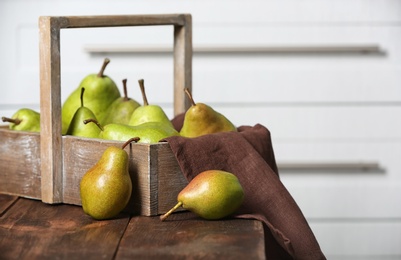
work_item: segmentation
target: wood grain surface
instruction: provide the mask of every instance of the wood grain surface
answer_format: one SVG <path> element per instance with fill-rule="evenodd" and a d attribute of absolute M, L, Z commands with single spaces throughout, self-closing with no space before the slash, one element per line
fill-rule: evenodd
<path fill-rule="evenodd" d="M 39 133 L 17 131 L 8 129 L 0 126 L 0 192 L 20 196 L 34 198 L 41 198 L 41 183 L 40 160 L 40 137 Z"/>
<path fill-rule="evenodd" d="M 18 197 L 9 195 L 1 194 L 0 195 L 0 216 L 2 216 L 5 211 L 10 207 L 11 207 L 14 202 L 18 199 Z"/>
<path fill-rule="evenodd" d="M 112 259 L 118 247 L 119 242 L 129 221 L 129 215 L 122 215 L 118 218 L 112 220 L 102 221 L 97 221 L 84 214 L 81 207 L 65 205 L 51 205 L 45 204 L 40 201 L 25 199 L 19 199 L 0 219 L 0 259 Z"/>
<path fill-rule="evenodd" d="M 163 222 L 158 217 L 132 216 L 122 213 L 113 219 L 98 221 L 85 214 L 80 206 L 61 204 L 56 205 L 46 204 L 41 201 L 0 194 L 0 259 L 34 260 L 39 259 L 186 259 L 265 259 L 265 250 L 263 224 L 257 220 L 234 219 L 227 219 L 215 221 L 204 220 L 189 212 L 176 212 Z"/>
<path fill-rule="evenodd" d="M 263 227 L 261 222 L 251 220 L 229 219 L 214 221 L 207 221 L 203 220 L 189 212 L 179 212 L 172 215 L 162 223 L 158 217 L 140 217 L 132 218 L 123 237 L 117 254 L 115 259 L 264 259 L 265 255 L 264 236 Z"/>
<path fill-rule="evenodd" d="M 164 213 L 175 204 L 177 195 L 186 186 L 187 181 L 184 177 L 173 153 L 168 143 L 160 143 L 156 144 L 133 144 L 125 148 L 129 156 L 129 169 L 133 187 L 133 194 L 126 211 L 138 215 L 150 216 Z M 0 193 L 35 199 L 42 199 L 42 186 L 54 187 L 55 183 L 46 184 L 43 182 L 52 182 L 53 179 L 46 179 L 41 175 L 40 138 L 39 133 L 21 132 L 0 127 Z M 57 185 L 61 185 L 59 197 L 62 203 L 76 205 L 81 205 L 79 186 L 82 176 L 98 161 L 105 150 L 110 146 L 122 147 L 123 142 L 70 136 L 62 136 L 61 141 L 63 151 L 61 163 L 63 174 Z M 50 202 L 44 199 L 45 203 L 55 203 L 55 201 Z"/>

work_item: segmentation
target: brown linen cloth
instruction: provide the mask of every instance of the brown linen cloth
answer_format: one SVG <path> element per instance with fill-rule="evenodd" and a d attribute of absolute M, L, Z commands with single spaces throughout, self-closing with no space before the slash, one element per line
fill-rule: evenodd
<path fill-rule="evenodd" d="M 198 174 L 203 171 L 213 169 L 228 171 L 237 176 L 245 192 L 245 199 L 242 205 L 234 217 L 258 219 L 265 224 L 265 231 L 266 255 L 267 259 L 326 259 L 312 231 L 298 206 L 279 178 L 269 130 L 262 125 L 258 124 L 253 127 L 249 126 L 240 126 L 237 132 L 216 133 L 195 138 L 171 137 L 165 139 L 169 144 L 176 157 L 184 176 L 190 181 Z M 182 121 L 182 115 L 172 120 L 177 129 L 181 129 Z"/>

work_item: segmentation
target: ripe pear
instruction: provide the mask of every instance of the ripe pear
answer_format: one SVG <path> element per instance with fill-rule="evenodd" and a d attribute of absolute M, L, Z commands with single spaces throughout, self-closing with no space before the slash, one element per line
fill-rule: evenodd
<path fill-rule="evenodd" d="M 90 124 L 84 124 L 84 120 L 89 118 L 93 118 L 96 119 L 96 117 L 92 111 L 88 108 L 84 106 L 84 96 L 85 88 L 81 88 L 81 97 L 80 95 L 81 104 L 80 108 L 78 108 L 72 119 L 66 134 L 69 135 L 84 137 L 91 138 L 98 138 L 100 131 L 100 130 L 96 125 Z"/>
<path fill-rule="evenodd" d="M 123 84 L 124 96 L 116 99 L 110 106 L 108 109 L 107 114 L 103 122 L 104 126 L 111 123 L 128 124 L 132 114 L 136 108 L 138 108 L 140 105 L 137 101 L 133 99 L 128 97 L 127 90 L 127 79 L 123 79 Z"/>
<path fill-rule="evenodd" d="M 225 171 L 217 170 L 209 170 L 201 173 L 191 180 L 189 184 L 178 194 L 177 199 L 178 203 L 169 211 L 159 218 L 163 221 L 173 212 L 180 207 L 188 210 L 205 219 L 212 220 L 220 219 L 228 216 L 234 213 L 241 205 L 244 199 L 244 191 L 237 177 L 233 174 Z"/>
<path fill-rule="evenodd" d="M 85 104 L 95 115 L 100 122 L 103 122 L 106 115 L 106 111 L 113 101 L 121 96 L 120 92 L 114 81 L 109 77 L 103 74 L 105 69 L 110 60 L 106 58 L 98 74 L 91 74 L 85 77 L 81 82 L 78 88 L 73 91 L 67 98 L 63 104 L 62 109 L 62 133 L 65 134 L 68 128 L 74 114 L 80 106 L 79 96 L 81 92 L 81 88 L 86 88 L 85 100 Z"/>
<path fill-rule="evenodd" d="M 132 183 L 128 168 L 129 164 L 128 154 L 124 149 L 127 145 L 133 141 L 137 141 L 137 138 L 128 140 L 121 148 L 113 146 L 107 148 L 102 155 L 99 161 L 90 169 L 85 173 L 80 182 L 80 195 L 84 212 L 94 218 L 100 220 L 113 218 L 123 210 L 127 205 L 131 197 L 132 189 Z"/>
<path fill-rule="evenodd" d="M 2 117 L 2 121 L 5 122 L 9 122 L 9 129 L 13 130 L 22 131 L 36 132 L 40 132 L 40 113 L 39 113 L 34 110 L 27 108 L 22 108 L 13 114 L 11 118 L 6 117 Z"/>
<path fill-rule="evenodd" d="M 118 124 L 114 123 L 102 126 L 95 120 L 90 119 L 85 121 L 86 124 L 93 123 L 97 125 L 101 130 L 98 138 L 107 140 L 124 141 L 130 138 L 135 137 L 139 137 L 140 139 L 137 143 L 149 143 L 147 144 L 157 143 L 161 140 L 168 137 L 173 136 L 177 136 L 180 134 L 175 129 L 165 124 L 158 122 L 149 122 L 136 126 L 130 126 L 122 124 Z"/>
<path fill-rule="evenodd" d="M 211 107 L 203 103 L 195 103 L 193 98 L 187 87 L 184 90 L 191 101 L 192 105 L 186 112 L 184 118 L 183 125 L 180 131 L 181 136 L 188 137 L 196 137 L 208 134 L 220 132 L 237 131 L 237 129 L 232 122 L 223 115 L 216 111 Z"/>
<path fill-rule="evenodd" d="M 171 122 L 161 107 L 157 105 L 149 105 L 146 95 L 144 84 L 144 79 L 139 79 L 141 80 L 138 80 L 142 95 L 143 99 L 143 105 L 137 108 L 132 114 L 130 120 L 128 124 L 132 126 L 134 126 L 142 124 L 146 122 L 160 122 L 172 127 L 174 127 L 173 126 Z"/>

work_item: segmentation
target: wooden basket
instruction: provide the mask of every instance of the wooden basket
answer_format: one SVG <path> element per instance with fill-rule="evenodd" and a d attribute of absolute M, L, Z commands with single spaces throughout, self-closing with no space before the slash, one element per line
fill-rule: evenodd
<path fill-rule="evenodd" d="M 40 37 L 40 91 L 41 130 L 40 135 L 36 133 L 19 132 L 0 128 L 0 168 L 0 193 L 5 193 L 37 199 L 49 204 L 62 203 L 81 205 L 79 193 L 79 182 L 86 171 L 96 163 L 105 149 L 112 144 L 120 146 L 122 142 L 83 138 L 68 136 L 62 136 L 60 70 L 61 65 L 60 56 L 60 30 L 72 28 L 168 25 L 174 25 L 174 115 L 184 112 L 190 105 L 183 90 L 185 87 L 192 88 L 192 20 L 189 14 L 157 15 L 86 16 L 39 17 Z M 133 194 L 127 210 L 133 213 L 148 216 L 166 213 L 176 202 L 176 197 L 178 193 L 187 183 L 167 142 L 157 144 L 133 144 L 129 146 L 130 165 L 129 169 L 133 184 Z"/>

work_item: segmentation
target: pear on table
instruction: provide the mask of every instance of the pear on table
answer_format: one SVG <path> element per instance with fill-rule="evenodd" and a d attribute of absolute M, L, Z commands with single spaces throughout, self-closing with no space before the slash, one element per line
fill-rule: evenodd
<path fill-rule="evenodd" d="M 138 138 L 132 138 L 123 144 L 121 148 L 115 146 L 111 146 L 106 149 L 97 163 L 85 173 L 80 182 L 80 195 L 82 203 L 82 207 L 84 212 L 94 218 L 100 220 L 113 218 L 119 214 L 127 205 L 131 197 L 132 191 L 132 181 L 129 172 L 129 158 L 127 152 L 123 149 L 130 143 L 138 140 Z"/>
<path fill-rule="evenodd" d="M 138 81 L 141 91 L 143 99 L 143 105 L 137 108 L 132 114 L 130 120 L 128 124 L 132 126 L 136 126 L 147 122 L 159 122 L 167 125 L 173 128 L 175 128 L 174 127 L 162 108 L 163 107 L 161 107 L 157 105 L 150 105 L 148 102 L 145 90 L 144 81 L 143 79 L 138 80 Z"/>
<path fill-rule="evenodd" d="M 123 79 L 123 86 L 124 96 L 116 99 L 110 106 L 108 109 L 107 115 L 103 123 L 105 125 L 112 123 L 124 124 L 128 124 L 132 114 L 136 108 L 138 108 L 140 105 L 137 101 L 133 99 L 128 97 L 127 84 L 127 79 Z"/>
<path fill-rule="evenodd" d="M 36 132 L 40 132 L 40 113 L 39 113 L 32 109 L 28 108 L 22 108 L 13 114 L 11 118 L 7 117 L 2 117 L 2 121 L 10 123 L 9 125 L 9 129 L 14 130 L 21 131 Z"/>
<path fill-rule="evenodd" d="M 188 137 L 198 137 L 203 135 L 221 132 L 237 131 L 237 129 L 232 122 L 223 115 L 215 110 L 211 107 L 203 103 L 195 103 L 195 102 L 188 88 L 183 89 L 191 101 L 192 105 L 186 112 L 184 118 L 183 125 L 180 131 L 181 136 Z"/>
<path fill-rule="evenodd" d="M 82 88 L 81 91 L 81 97 L 80 95 L 81 104 L 80 108 L 78 108 L 73 117 L 69 125 L 69 127 L 66 133 L 68 135 L 91 138 L 98 138 L 100 131 L 100 130 L 96 125 L 90 124 L 88 125 L 84 123 L 84 119 L 85 120 L 89 118 L 96 119 L 96 117 L 92 111 L 88 108 L 84 106 L 84 98 L 85 88 Z"/>
<path fill-rule="evenodd" d="M 101 124 L 105 118 L 108 109 L 112 102 L 121 96 L 120 92 L 114 81 L 104 73 L 105 70 L 110 61 L 106 57 L 100 70 L 97 74 L 90 74 L 83 79 L 77 89 L 74 90 L 66 99 L 62 107 L 62 133 L 65 134 L 68 128 L 74 114 L 80 106 L 79 96 L 82 88 L 86 88 L 85 101 L 85 105 L 94 113 Z"/>
<path fill-rule="evenodd" d="M 237 177 L 233 174 L 226 171 L 216 170 L 209 170 L 200 173 L 192 179 L 186 187 L 178 194 L 177 199 L 178 203 L 173 208 L 159 218 L 163 221 L 176 210 L 181 207 L 188 210 L 205 219 L 212 220 L 220 219 L 228 216 L 234 213 L 241 206 L 244 199 L 244 191 Z"/>

